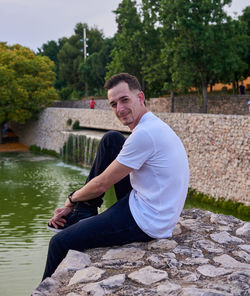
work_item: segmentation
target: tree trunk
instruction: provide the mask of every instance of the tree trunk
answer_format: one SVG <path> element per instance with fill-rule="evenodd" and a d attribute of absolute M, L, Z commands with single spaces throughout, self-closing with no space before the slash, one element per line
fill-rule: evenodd
<path fill-rule="evenodd" d="M 233 89 L 233 95 L 235 95 L 236 87 L 235 79 L 232 83 Z"/>
<path fill-rule="evenodd" d="M 203 113 L 207 113 L 207 84 L 204 79 L 203 81 L 202 79 L 202 84 L 203 100 Z"/>
<path fill-rule="evenodd" d="M 213 89 L 213 85 L 214 84 L 210 83 L 210 93 L 212 93 Z"/>
<path fill-rule="evenodd" d="M 175 102 L 174 93 L 175 92 L 171 91 L 171 112 L 174 113 L 174 104 Z"/>

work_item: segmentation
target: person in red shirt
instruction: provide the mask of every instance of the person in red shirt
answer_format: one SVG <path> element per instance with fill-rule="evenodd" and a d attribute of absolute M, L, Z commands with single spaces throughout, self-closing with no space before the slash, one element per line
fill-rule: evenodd
<path fill-rule="evenodd" d="M 90 100 L 89 103 L 89 107 L 92 109 L 94 109 L 96 104 L 95 100 L 94 99 L 94 98 Z"/>

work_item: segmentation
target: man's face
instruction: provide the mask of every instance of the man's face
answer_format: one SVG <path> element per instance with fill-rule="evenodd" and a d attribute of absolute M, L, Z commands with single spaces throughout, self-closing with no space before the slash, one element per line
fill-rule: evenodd
<path fill-rule="evenodd" d="M 145 100 L 143 92 L 136 90 L 130 90 L 127 83 L 122 82 L 117 85 L 108 91 L 108 97 L 109 103 L 117 117 L 122 123 L 124 125 L 128 126 L 132 130 L 138 123 L 143 114 L 147 112 L 147 110 L 144 104 L 144 100 Z"/>

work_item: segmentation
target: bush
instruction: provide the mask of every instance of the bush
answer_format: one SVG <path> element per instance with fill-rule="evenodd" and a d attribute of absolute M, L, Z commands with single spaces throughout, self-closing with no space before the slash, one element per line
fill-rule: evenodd
<path fill-rule="evenodd" d="M 67 125 L 70 126 L 72 123 L 72 119 L 70 117 L 67 121 Z"/>
<path fill-rule="evenodd" d="M 63 88 L 59 91 L 59 95 L 61 99 L 62 100 L 69 100 L 71 96 L 72 92 L 73 91 L 71 87 L 68 86 Z"/>
<path fill-rule="evenodd" d="M 31 145 L 29 148 L 30 151 L 35 152 L 41 152 L 41 148 L 40 147 L 35 145 Z"/>
<path fill-rule="evenodd" d="M 74 130 L 79 130 L 80 128 L 80 124 L 79 120 L 76 120 L 73 125 L 72 128 Z"/>

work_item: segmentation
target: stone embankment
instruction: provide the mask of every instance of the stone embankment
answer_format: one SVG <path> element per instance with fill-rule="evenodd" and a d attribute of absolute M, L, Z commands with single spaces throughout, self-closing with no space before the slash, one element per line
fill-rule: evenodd
<path fill-rule="evenodd" d="M 192 210 L 184 210 L 171 239 L 154 240 L 148 243 L 137 243 L 109 248 L 102 248 L 87 250 L 83 253 L 70 250 L 65 258 L 51 278 L 45 279 L 32 294 L 32 296 L 49 295 L 69 296 L 90 295 L 98 296 L 105 295 L 144 295 L 209 296 L 225 296 L 229 295 L 240 296 L 250 295 L 250 224 L 233 217 L 194 209 Z"/>
<path fill-rule="evenodd" d="M 249 170 L 250 158 L 250 116 L 232 115 L 196 114 L 182 113 L 163 113 L 155 113 L 173 129 L 182 141 L 188 154 L 190 169 L 190 187 L 213 197 L 223 197 L 250 205 L 250 174 Z M 19 137 L 20 142 L 28 146 L 35 145 L 43 149 L 53 150 L 59 153 L 64 144 L 72 131 L 72 126 L 67 126 L 67 122 L 70 118 L 73 124 L 78 119 L 81 127 L 96 129 L 116 130 L 124 132 L 129 131 L 128 127 L 124 127 L 114 115 L 111 110 L 94 110 L 75 108 L 47 108 L 39 115 L 39 120 L 35 121 L 30 120 L 24 125 L 16 124 L 12 124 L 11 127 Z"/>

